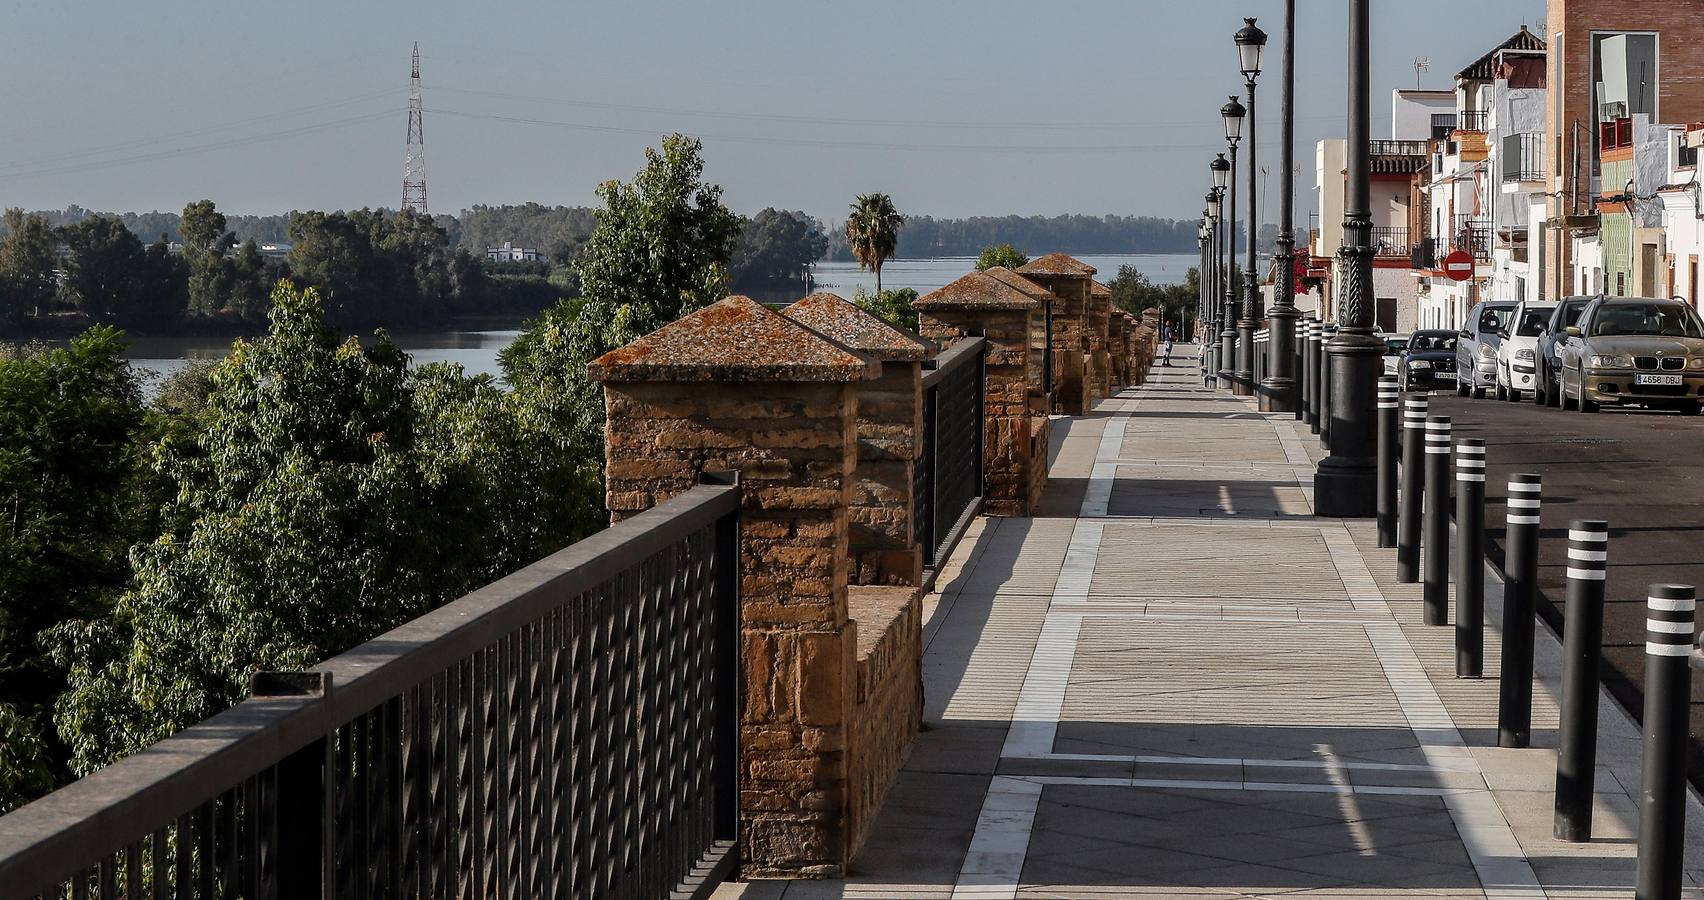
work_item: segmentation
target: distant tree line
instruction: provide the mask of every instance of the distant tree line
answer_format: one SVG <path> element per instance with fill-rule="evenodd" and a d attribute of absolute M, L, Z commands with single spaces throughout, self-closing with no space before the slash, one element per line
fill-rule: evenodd
<path fill-rule="evenodd" d="M 908 215 L 895 258 L 922 258 L 955 256 L 976 257 L 984 247 L 1005 242 L 1032 256 L 1058 250 L 1080 254 L 1189 253 L 1198 250 L 1197 221 L 1140 216 L 1115 216 L 1062 215 L 1058 216 L 1014 216 L 953 219 Z M 843 235 L 832 236 L 828 258 L 838 261 L 853 261 L 855 256 Z"/>

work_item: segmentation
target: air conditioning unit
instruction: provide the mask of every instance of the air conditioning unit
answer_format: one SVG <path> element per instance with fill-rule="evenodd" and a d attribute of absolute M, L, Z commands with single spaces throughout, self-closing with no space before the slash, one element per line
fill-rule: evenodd
<path fill-rule="evenodd" d="M 1600 109 L 1600 118 L 1607 121 L 1628 118 L 1627 104 L 1621 101 L 1602 103 Z"/>
<path fill-rule="evenodd" d="M 1683 146 L 1692 149 L 1704 148 L 1704 123 L 1690 123 L 1682 139 Z"/>

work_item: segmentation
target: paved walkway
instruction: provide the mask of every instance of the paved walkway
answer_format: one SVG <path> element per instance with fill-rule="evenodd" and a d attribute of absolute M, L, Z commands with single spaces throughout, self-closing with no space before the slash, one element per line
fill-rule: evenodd
<path fill-rule="evenodd" d="M 1494 747 L 1498 633 L 1488 629 L 1485 680 L 1453 677 L 1453 629 L 1423 626 L 1418 585 L 1397 585 L 1393 551 L 1378 550 L 1371 522 L 1313 518 L 1310 504 L 1318 441 L 1288 416 L 1262 416 L 1249 401 L 1201 388 L 1190 358 L 1145 385 L 1109 400 L 1091 416 L 1064 422 L 1044 512 L 1033 519 L 981 519 L 932 598 L 925 633 L 926 728 L 849 880 L 728 886 L 720 895 L 751 900 L 834 898 L 1096 898 L 1100 897 L 1557 898 L 1631 897 L 1640 747 L 1636 726 L 1604 697 L 1595 842 L 1570 846 L 1550 839 L 1559 647 L 1540 626 L 1533 750 L 1513 751 Z M 1704 815 L 1694 798 L 1688 847 L 1704 884 Z M 1487 581 L 1488 619 L 1501 621 L 1500 583 Z"/>

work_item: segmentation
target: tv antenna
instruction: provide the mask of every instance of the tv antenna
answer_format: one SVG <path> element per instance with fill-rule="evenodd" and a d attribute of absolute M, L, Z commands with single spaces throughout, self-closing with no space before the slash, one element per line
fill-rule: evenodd
<path fill-rule="evenodd" d="M 1415 58 L 1413 63 L 1416 79 L 1416 90 L 1422 89 L 1422 74 L 1430 69 L 1430 61 L 1428 57 L 1421 56 Z"/>

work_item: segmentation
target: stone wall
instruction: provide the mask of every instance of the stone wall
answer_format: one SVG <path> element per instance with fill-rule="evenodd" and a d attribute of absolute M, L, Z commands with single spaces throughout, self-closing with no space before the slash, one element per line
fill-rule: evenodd
<path fill-rule="evenodd" d="M 1090 284 L 1095 269 L 1060 252 L 1039 257 L 1015 271 L 1047 289 L 1056 298 L 1052 304 L 1053 399 L 1056 411 L 1069 415 L 1083 415 L 1093 407 L 1098 376 L 1091 348 L 1105 338 L 1091 339 Z"/>
<path fill-rule="evenodd" d="M 907 588 L 856 586 L 850 590 L 851 615 L 859 623 L 853 725 L 849 733 L 849 853 L 856 854 L 873 828 L 883 801 L 908 756 L 922 717 L 921 642 L 922 608 L 920 592 Z"/>

